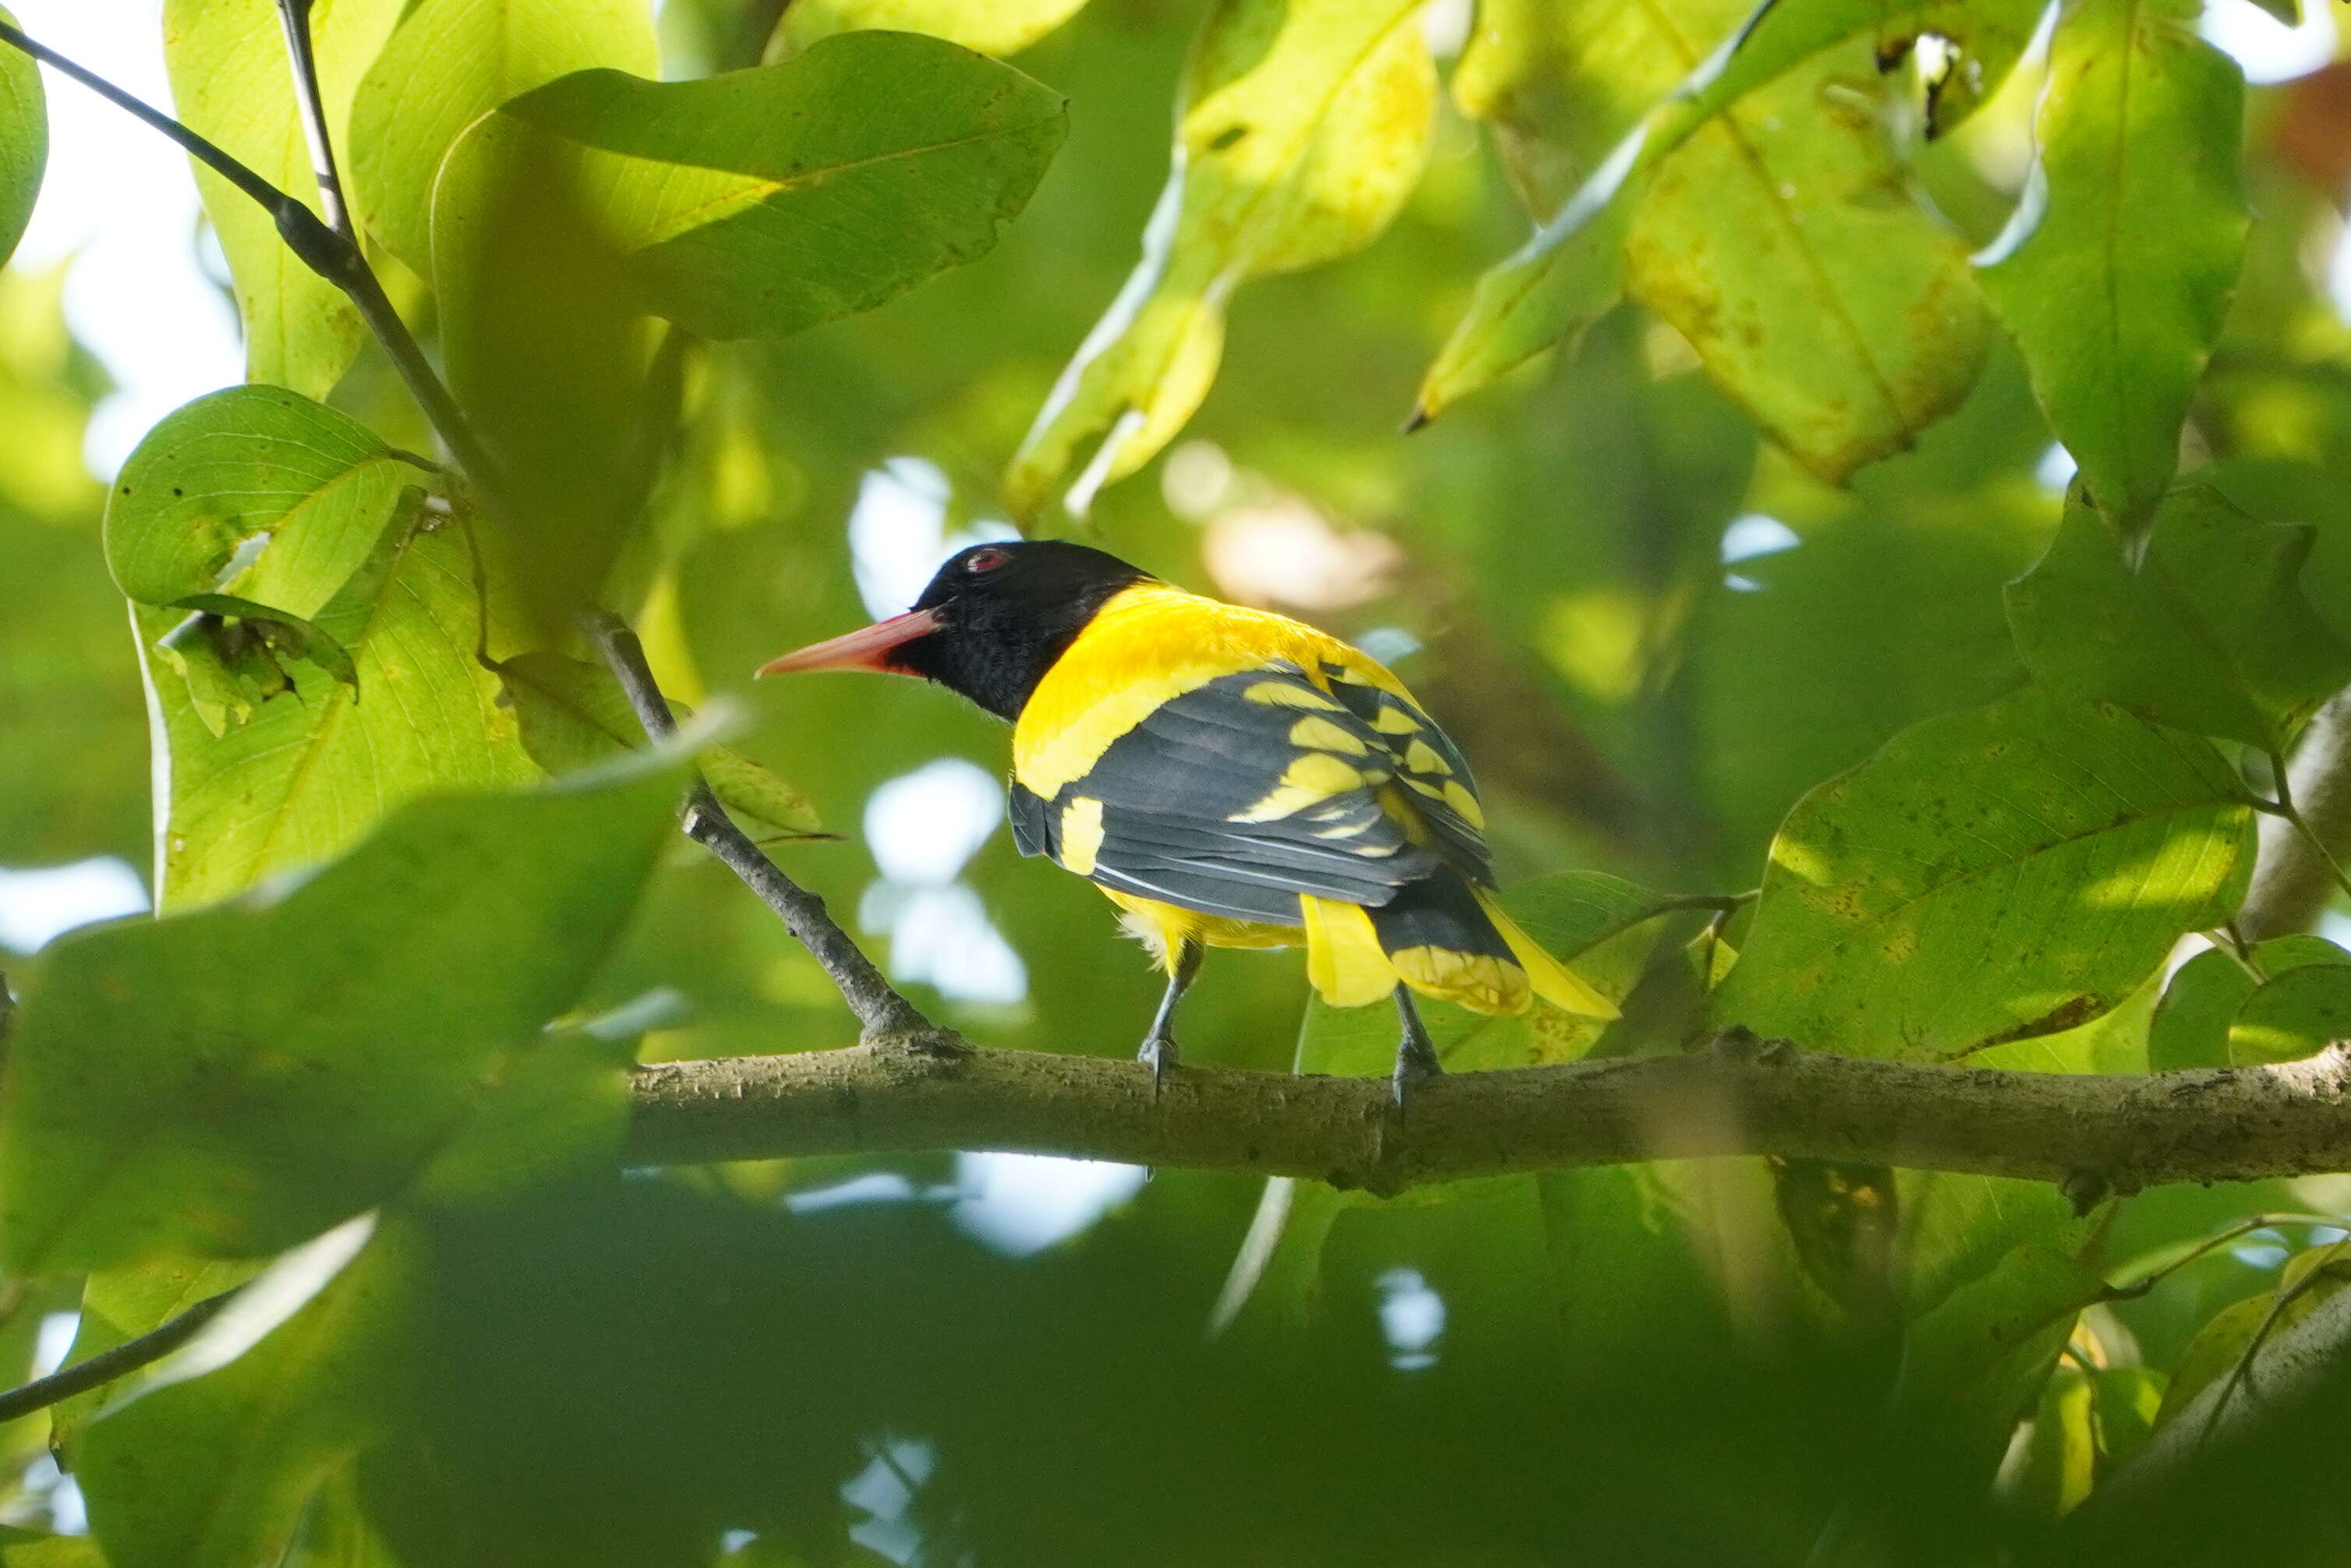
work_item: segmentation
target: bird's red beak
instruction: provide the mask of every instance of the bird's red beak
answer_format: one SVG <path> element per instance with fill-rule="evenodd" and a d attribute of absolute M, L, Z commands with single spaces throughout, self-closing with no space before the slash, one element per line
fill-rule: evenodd
<path fill-rule="evenodd" d="M 811 645 L 773 659 L 755 672 L 755 678 L 804 671 L 844 669 L 893 673 L 908 673 L 890 658 L 893 650 L 938 631 L 943 623 L 935 611 L 917 609 L 838 637 Z"/>

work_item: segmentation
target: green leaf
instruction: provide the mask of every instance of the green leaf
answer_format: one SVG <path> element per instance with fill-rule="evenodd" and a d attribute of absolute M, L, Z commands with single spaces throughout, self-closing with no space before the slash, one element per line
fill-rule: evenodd
<path fill-rule="evenodd" d="M 311 1495 L 330 1472 L 398 1422 L 425 1302 L 418 1238 L 381 1226 L 365 1249 L 298 1311 L 225 1366 L 202 1377 L 146 1391 L 93 1422 L 78 1439 L 75 1471 L 87 1497 L 92 1529 L 112 1568 L 241 1568 L 279 1561 Z"/>
<path fill-rule="evenodd" d="M 350 652 L 358 676 L 355 689 L 324 672 L 290 671 L 292 688 L 266 698 L 246 722 L 215 737 L 190 701 L 174 695 L 160 653 L 149 653 L 172 772 L 168 821 L 161 828 L 159 902 L 167 909 L 213 902 L 276 872 L 315 863 L 348 847 L 397 804 L 431 790 L 527 784 L 535 773 L 514 739 L 512 720 L 496 710 L 496 684 L 470 657 L 476 620 L 466 547 L 449 532 L 416 530 L 391 546 L 353 585 L 321 612 L 318 623 Z M 137 622 L 151 645 L 171 631 L 174 617 L 142 611 Z"/>
<path fill-rule="evenodd" d="M 1563 1 L 1553 8 L 1507 8 L 1466 62 L 1465 102 L 1499 112 L 1520 141 L 1565 133 L 1567 165 L 1591 168 L 1583 183 L 1521 249 L 1481 277 L 1475 300 L 1425 378 L 1417 409 L 1424 419 L 1583 329 L 1625 287 L 1688 336 L 1713 375 L 1808 466 L 1834 481 L 1868 459 L 1898 449 L 1963 395 L 1979 371 L 1985 322 L 1953 239 L 1912 204 L 1868 99 L 1876 74 L 1864 60 L 1882 44 L 1931 31 L 1953 43 L 1989 89 L 2014 60 L 2040 7 L 2017 0 L 1970 6 L 1833 0 L 1764 5 L 1709 56 L 1718 20 Z M 1601 159 L 1593 137 L 1619 116 L 1592 111 L 1662 57 L 1687 73 Z M 1555 181 L 1531 153 L 1515 160 L 1538 200 Z M 1577 92 L 1551 87 L 1552 62 L 1569 63 Z M 1531 42 L 1510 26 L 1540 31 L 1548 15 L 1550 37 Z"/>
<path fill-rule="evenodd" d="M 2137 534 L 2177 469 L 2179 435 L 2198 379 L 2219 336 L 2250 226 L 2239 169 L 2244 80 L 2236 63 L 2198 36 L 2195 0 L 2083 0 L 2066 9 L 2053 39 L 2051 76 L 2035 124 L 2040 157 L 2033 179 L 2008 229 L 1979 260 L 1983 292 L 2024 353 L 2037 394 L 2058 437 L 2073 454 L 2095 505 L 2119 533 Z"/>
<path fill-rule="evenodd" d="M 2180 1416 L 2206 1388 L 2232 1375 L 2241 1362 L 2306 1316 L 2329 1297 L 2351 1285 L 2351 1269 L 2338 1242 L 2297 1251 L 2279 1271 L 2278 1289 L 2238 1301 L 2210 1317 L 2181 1354 L 2154 1423 L 2159 1427 Z M 2318 1276 L 2287 1301 L 2280 1300 L 2315 1272 Z"/>
<path fill-rule="evenodd" d="M 170 0 L 164 14 L 165 54 L 177 116 L 274 184 L 319 210 L 314 168 L 293 84 L 277 0 Z M 201 163 L 195 172 L 207 215 L 228 262 L 246 338 L 248 378 L 324 397 L 355 358 L 366 333 L 357 311 L 341 291 L 298 261 L 279 235 L 272 214 Z M 338 150 L 347 146 L 350 103 L 361 74 L 374 59 L 401 14 L 401 0 L 323 0 L 311 10 L 311 28 L 329 133 Z"/>
<path fill-rule="evenodd" d="M 105 528 L 107 563 L 122 592 L 142 605 L 182 606 L 199 595 L 225 595 L 305 619 L 316 618 L 376 552 L 407 488 L 422 482 L 423 472 L 349 416 L 277 386 L 248 385 L 205 395 L 170 413 L 149 432 L 123 467 L 109 497 Z M 241 549 L 267 536 L 255 559 L 226 576 Z"/>
<path fill-rule="evenodd" d="M 2115 702 L 2158 722 L 2282 753 L 2319 704 L 2351 682 L 2351 645 L 2311 605 L 2299 582 L 2315 535 L 2309 526 L 2257 522 L 2210 488 L 2188 486 L 2167 497 L 2155 513 L 2139 570 L 2132 570 L 2111 531 L 2087 505 L 2070 505 L 2058 535 L 2039 564 L 2007 589 L 2006 600 L 2019 650 L 2040 683 L 2068 696 Z"/>
<path fill-rule="evenodd" d="M 357 850 L 279 898 L 69 937 L 46 952 L 28 976 L 0 1110 L 0 1255 L 21 1269 L 97 1269 L 172 1251 L 235 1257 L 274 1250 L 395 1193 L 449 1136 L 507 1059 L 574 998 L 623 925 L 673 820 L 677 771 L 643 769 L 622 781 L 414 803 Z"/>
<path fill-rule="evenodd" d="M 2098 1456 L 2094 1416 L 2096 1391 L 2092 1374 L 2069 1366 L 2059 1368 L 2048 1381 L 2033 1408 L 2032 1427 L 2019 1463 L 2002 1477 L 2002 1499 L 2032 1519 L 2060 1519 L 2088 1497 L 2094 1483 Z"/>
<path fill-rule="evenodd" d="M 2106 1281 L 2065 1253 L 2037 1240 L 2011 1247 L 1984 1274 L 1959 1284 L 1908 1326 L 1896 1410 L 1889 1429 L 1908 1430 L 1912 1423 L 1930 1423 L 1968 1433 L 1995 1463 L 2021 1409 L 2027 1406 L 2044 1381 L 2081 1309 L 2104 1298 Z"/>
<path fill-rule="evenodd" d="M 41 1536 L 0 1527 L 0 1568 L 108 1568 L 96 1542 L 87 1536 Z"/>
<path fill-rule="evenodd" d="M 2241 1001 L 2227 1033 L 2227 1056 L 2231 1066 L 2292 1061 L 2311 1055 L 2333 1040 L 2351 1039 L 2351 955 L 2329 945 L 2325 956 L 2289 968 L 2267 963 L 2272 977 Z"/>
<path fill-rule="evenodd" d="M 1193 50 L 1180 89 L 1172 172 L 1144 233 L 1143 259 L 1054 385 L 1005 476 L 1006 502 L 1017 517 L 1033 516 L 1066 480 L 1069 508 L 1082 515 L 1097 490 L 1141 468 L 1178 433 L 1205 397 L 1221 356 L 1228 297 L 1249 279 L 1315 267 L 1357 252 L 1384 231 L 1418 180 L 1431 141 L 1436 82 L 1416 0 L 1219 0 Z M 1079 450 L 1099 437 L 1082 464 Z"/>
<path fill-rule="evenodd" d="M 641 307 L 710 340 L 782 335 L 876 306 L 942 270 L 984 255 L 1030 196 L 1067 130 L 1064 99 L 1040 82 L 956 46 L 913 33 L 855 33 L 827 40 L 790 62 L 698 81 L 661 83 L 607 70 L 577 73 L 521 98 L 470 132 L 435 199 L 435 229 L 469 219 L 479 170 L 523 158 L 566 185 L 592 239 L 622 259 Z M 535 155 L 504 142 L 538 135 L 550 144 Z"/>
<path fill-rule="evenodd" d="M 2310 1054 L 2328 1040 L 2351 1035 L 2351 953 L 2318 936 L 2295 935 L 2257 944 L 2250 956 L 2254 974 L 2231 955 L 2216 948 L 2196 955 L 2173 976 L 2158 1008 L 2148 1037 L 2151 1069 L 2202 1068 L 2293 1060 Z"/>
<path fill-rule="evenodd" d="M 651 78 L 660 73 L 651 8 L 645 0 L 414 0 L 358 88 L 351 104 L 349 170 L 354 211 L 378 238 L 421 277 L 434 277 L 430 223 L 434 183 L 448 150 L 475 120 L 509 100 L 572 71 L 608 67 Z"/>
<path fill-rule="evenodd" d="M 1855 93 L 1861 44 L 1789 71 L 1719 118 L 1653 173 L 1625 235 L 1626 290 L 1633 299 L 1681 331 L 1714 380 L 1810 472 L 1834 485 L 1872 460 L 1900 450 L 1964 398 L 1980 372 L 1991 323 L 1972 283 L 1960 239 L 1913 197 L 1883 127 L 1886 94 Z M 1773 126 L 1802 126 L 1801 136 L 1775 132 Z"/>
<path fill-rule="evenodd" d="M 798 0 L 786 10 L 778 36 L 786 53 L 797 53 L 832 34 L 861 29 L 888 29 L 929 35 L 987 55 L 1005 57 L 1029 47 L 1076 15 L 1086 0 Z"/>
<path fill-rule="evenodd" d="M 2253 816 L 2232 770 L 2208 742 L 2151 727 L 2128 714 L 2027 691 L 1985 708 L 1929 720 L 1903 732 L 1859 768 L 1816 789 L 1792 810 L 1776 839 L 1742 958 L 1717 996 L 1717 1019 L 1825 1051 L 1938 1060 L 2070 1028 L 2111 1009 L 2156 967 L 2179 935 L 2225 920 L 2240 901 L 2252 862 Z"/>
<path fill-rule="evenodd" d="M 1821 780 L 1858 764 L 1896 732 L 1927 717 L 1991 702 L 2020 685 L 2025 675 L 1998 601 L 2001 586 L 2027 567 L 2046 539 L 2050 510 L 2038 496 L 2009 490 L 1920 496 L 1916 486 L 1863 498 L 1802 485 L 1791 493 L 1751 497 L 1748 504 L 1788 525 L 1800 544 L 1733 564 L 1734 582 L 1716 579 L 1697 608 L 1687 634 L 1699 724 L 1697 776 L 1727 842 L 1721 878 L 1749 879 L 1789 808 Z M 1879 471 L 1890 482 L 1902 476 L 1893 464 Z"/>
<path fill-rule="evenodd" d="M 414 1404 L 434 1351 L 423 1343 L 434 1298 L 436 1221 L 476 1218 L 528 1193 L 611 1168 L 628 1113 L 622 1052 L 604 1041 L 571 1035 L 525 1051 L 502 1086 L 482 1097 L 403 1196 L 375 1217 L 364 1250 L 322 1281 L 286 1281 L 298 1291 L 250 1328 L 222 1316 L 172 1358 L 92 1393 L 73 1437 L 73 1466 L 88 1493 L 94 1525 L 118 1566 L 147 1563 L 227 1568 L 278 1560 L 323 1481 L 368 1441 L 413 1429 Z M 94 1278 L 85 1305 L 75 1360 L 152 1329 L 200 1299 L 244 1281 L 252 1268 L 170 1261 Z M 258 1304 L 241 1297 L 233 1312 Z"/>
<path fill-rule="evenodd" d="M 24 233 L 40 187 L 47 146 L 46 102 L 38 68 L 33 58 L 11 46 L 0 45 L 0 264 L 5 263 Z M 0 6 L 0 19 L 15 25 L 15 16 Z"/>
<path fill-rule="evenodd" d="M 2227 1066 L 2229 1028 L 2239 1008 L 2259 983 L 2233 956 L 2216 948 L 2194 956 L 2171 977 L 2158 1006 L 2149 1030 L 2148 1052 L 2151 1071 Z"/>
<path fill-rule="evenodd" d="M 523 747 L 548 774 L 558 777 L 608 763 L 644 746 L 644 733 L 624 693 L 602 667 L 549 653 L 528 653 L 502 663 L 497 669 L 507 697 L 516 708 Z M 776 834 L 802 835 L 820 831 L 820 823 L 808 799 L 767 768 L 729 748 L 713 746 L 701 754 L 700 766 L 714 792 L 730 810 Z"/>

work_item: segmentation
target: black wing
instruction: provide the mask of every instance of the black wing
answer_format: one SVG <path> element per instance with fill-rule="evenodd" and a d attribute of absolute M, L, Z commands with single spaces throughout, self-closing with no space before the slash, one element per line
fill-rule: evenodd
<path fill-rule="evenodd" d="M 1373 688 L 1339 684 L 1326 694 L 1287 663 L 1222 676 L 1170 700 L 1108 747 L 1091 769 L 1047 800 L 1014 780 L 1010 810 L 1016 843 L 1024 854 L 1043 854 L 1107 887 L 1212 915 L 1282 925 L 1296 924 L 1300 894 L 1377 907 L 1447 862 L 1487 881 L 1484 844 L 1475 832 L 1438 795 L 1433 802 L 1406 763 L 1414 736 L 1437 734 L 1424 715 Z M 1414 788 L 1409 798 L 1436 842 L 1416 842 L 1408 824 L 1383 806 L 1381 793 L 1398 779 Z M 1382 721 L 1383 703 L 1402 711 Z"/>

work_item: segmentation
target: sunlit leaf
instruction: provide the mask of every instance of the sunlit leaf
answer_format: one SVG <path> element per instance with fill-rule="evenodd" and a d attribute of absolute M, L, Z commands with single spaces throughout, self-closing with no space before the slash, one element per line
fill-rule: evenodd
<path fill-rule="evenodd" d="M 602 668 L 554 653 L 532 653 L 502 663 L 497 673 L 517 716 L 522 745 L 547 773 L 557 777 L 609 762 L 645 745 L 644 733 L 625 695 Z M 804 834 L 819 831 L 819 821 L 808 799 L 771 770 L 727 747 L 711 747 L 701 755 L 700 767 L 716 796 L 732 810 L 768 833 Z"/>
<path fill-rule="evenodd" d="M 411 806 L 355 852 L 276 899 L 103 930 L 58 943 L 28 974 L 0 1113 L 0 1250 L 20 1269 L 97 1269 L 170 1251 L 245 1257 L 290 1244 L 396 1192 L 453 1133 L 506 1060 L 571 1001 L 625 921 L 672 822 L 676 770 L 643 769 L 624 781 L 509 795 L 450 798 Z"/>
<path fill-rule="evenodd" d="M 1901 733 L 1865 764 L 1808 794 L 1781 827 L 1740 963 L 1717 995 L 1717 1019 L 1829 1051 L 1939 1060 L 2075 1026 L 2110 1009 L 2152 972 L 2179 935 L 2225 920 L 2241 896 L 2252 857 L 2252 813 L 2234 773 L 2209 743 L 2154 727 L 2126 714 L 2028 691 L 1986 708 L 1927 721 Z"/>
<path fill-rule="evenodd" d="M 2262 944 L 2255 955 L 2271 977 L 2241 1001 L 2226 1035 L 2229 1063 L 2245 1065 L 2293 1061 L 2311 1055 L 2334 1040 L 2351 1039 L 2351 955 L 2318 938 L 2300 938 L 2303 949 L 2289 956 L 2274 952 L 2281 943 Z"/>
<path fill-rule="evenodd" d="M 2113 534 L 2087 505 L 2073 506 L 2046 556 L 2006 591 L 2019 649 L 2041 683 L 2069 696 L 2115 702 L 2162 723 L 2281 753 L 2319 704 L 2351 682 L 2351 644 L 2311 606 L 2299 580 L 2315 536 L 2308 526 L 2258 523 L 2210 489 L 2190 486 L 2166 497 L 2155 514 L 2138 570 L 2127 563 Z"/>
<path fill-rule="evenodd" d="M 2239 164 L 2243 79 L 2238 66 L 2196 32 L 2200 9 L 2189 0 L 2087 0 L 2067 8 L 2054 36 L 2051 78 L 2035 125 L 2040 158 L 2032 182 L 2008 230 L 1979 261 L 1983 291 L 2023 351 L 2049 422 L 2076 460 L 2092 499 L 2108 523 L 2127 535 L 2142 528 L 2177 467 L 2179 430 L 2194 388 L 2219 334 L 2243 251 L 2248 220 Z"/>
<path fill-rule="evenodd" d="M 285 666 L 288 688 L 254 706 L 249 719 L 215 736 L 198 709 L 183 672 L 159 645 L 181 622 L 179 612 L 141 608 L 136 614 L 170 767 L 169 819 L 159 826 L 160 901 L 165 908 L 188 907 L 243 890 L 272 873 L 315 863 L 346 848 L 397 804 L 432 790 L 520 785 L 537 776 L 515 738 L 513 720 L 496 709 L 497 684 L 472 657 L 479 619 L 469 550 L 455 528 L 434 528 L 421 520 L 395 529 L 364 569 L 318 612 L 316 624 L 350 653 L 357 681 L 346 684 L 317 666 Z"/>
<path fill-rule="evenodd" d="M 32 58 L 11 46 L 0 44 L 0 264 L 8 260 L 23 233 L 40 187 L 48 141 L 46 105 L 38 68 Z M 0 8 L 0 20 L 14 24 L 16 19 L 5 8 Z"/>
<path fill-rule="evenodd" d="M 1171 174 L 1144 235 L 1144 258 L 1061 375 L 1016 455 L 1004 484 L 1008 504 L 1017 516 L 1033 516 L 1065 482 L 1071 511 L 1085 512 L 1096 490 L 1141 468 L 1177 434 L 1204 399 L 1221 358 L 1227 301 L 1249 279 L 1319 266 L 1357 251 L 1385 229 L 1417 180 L 1428 152 L 1436 78 L 1414 0 L 1220 0 L 1194 49 L 1180 92 Z"/>
<path fill-rule="evenodd" d="M 1465 67 L 1467 103 L 1496 113 L 1512 129 L 1522 184 L 1542 200 L 1560 177 L 1528 143 L 1564 140 L 1563 168 L 1589 173 L 1527 246 L 1482 277 L 1475 301 L 1424 380 L 1418 410 L 1428 417 L 1542 350 L 1573 337 L 1627 288 L 1690 337 L 1712 373 L 1806 464 L 1831 479 L 1902 445 L 1964 394 L 1979 369 L 1984 315 L 1967 283 L 1956 240 L 1915 207 L 1876 118 L 1877 50 L 1932 31 L 1995 79 L 2012 63 L 2040 8 L 2019 0 L 1972 7 L 1832 0 L 1765 5 L 1734 33 L 1730 14 L 1669 15 L 1561 0 L 1553 6 L 1510 5 L 1487 26 Z M 1662 58 L 1687 74 L 1601 158 L 1596 137 L 1622 126 L 1622 111 L 1595 111 Z M 1561 92 L 1547 78 L 1553 61 L 1576 71 L 1586 90 Z"/>
<path fill-rule="evenodd" d="M 536 166 L 569 190 L 588 235 L 622 259 L 641 308 L 711 339 L 783 334 L 874 306 L 944 268 L 983 255 L 1032 193 L 1067 127 L 1061 95 L 1015 70 L 916 33 L 856 33 L 826 41 L 789 62 L 695 82 L 656 83 L 609 70 L 577 74 L 521 98 L 475 131 L 459 171 L 522 155 L 480 143 L 484 138 L 542 136 L 550 145 Z M 436 223 L 466 222 L 465 190 L 445 189 L 436 200 Z"/>
<path fill-rule="evenodd" d="M 351 104 L 350 175 L 354 209 L 374 235 L 421 276 L 432 277 L 430 216 L 434 183 L 446 152 L 475 120 L 514 98 L 572 71 L 606 67 L 653 78 L 660 73 L 649 0 L 414 0 L 358 88 Z"/>
<path fill-rule="evenodd" d="M 105 542 L 109 567 L 126 595 L 143 605 L 179 606 L 200 595 L 223 595 L 314 620 L 378 550 L 404 490 L 422 482 L 423 472 L 349 416 L 275 386 L 245 386 L 209 394 L 176 410 L 151 430 L 124 466 L 109 497 Z M 250 544 L 261 547 L 248 561 L 238 557 Z"/>
<path fill-rule="evenodd" d="M 165 54 L 177 116 L 268 181 L 318 210 L 315 168 L 296 98 L 277 0 L 170 0 L 164 14 Z M 317 397 L 326 396 L 356 355 L 365 333 L 358 312 L 339 289 L 298 261 L 279 235 L 273 214 L 210 170 L 197 164 L 196 174 L 207 216 L 227 259 L 245 329 L 248 377 Z M 324 0 L 310 10 L 310 24 L 329 137 L 337 149 L 345 147 L 352 93 L 401 15 L 401 0 Z"/>
<path fill-rule="evenodd" d="M 778 37 L 784 50 L 795 53 L 834 33 L 872 28 L 901 30 L 943 38 L 984 54 L 1003 57 L 1022 50 L 1064 24 L 1082 7 L 1086 0 L 798 0 L 786 9 Z"/>
<path fill-rule="evenodd" d="M 2322 937 L 2296 934 L 2256 944 L 2245 961 L 2218 948 L 2199 954 L 2179 968 L 2167 985 L 2149 1034 L 2150 1066 L 2158 1071 L 2292 1060 L 2310 1054 L 2330 1040 L 2351 1036 L 2351 954 Z"/>

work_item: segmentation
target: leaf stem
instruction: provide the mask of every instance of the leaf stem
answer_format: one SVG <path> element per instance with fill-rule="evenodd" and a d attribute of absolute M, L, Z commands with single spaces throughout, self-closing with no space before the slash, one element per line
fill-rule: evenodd
<path fill-rule="evenodd" d="M 2351 881 L 2334 853 L 2299 810 L 2293 798 L 2287 764 L 2282 753 L 2273 750 L 2268 755 L 2273 772 L 2277 799 L 2274 804 L 2278 813 L 2290 822 L 2303 840 L 2323 862 L 2338 889 L 2351 897 Z"/>
<path fill-rule="evenodd" d="M 821 898 L 805 889 L 775 864 L 730 818 L 705 782 L 697 777 L 684 813 L 684 831 L 708 850 L 760 897 L 824 968 L 862 1025 L 865 1041 L 909 1046 L 935 1054 L 958 1056 L 967 1049 L 955 1037 L 940 1030 L 890 984 L 827 911 Z M 675 731 L 674 715 L 653 675 L 637 635 L 618 617 L 598 610 L 584 617 L 586 629 L 651 740 L 664 740 Z"/>
<path fill-rule="evenodd" d="M 357 247 L 359 238 L 349 213 L 331 142 L 320 89 L 310 23 L 315 0 L 279 0 L 278 7 L 308 149 L 310 152 L 324 219 L 332 230 Z"/>
<path fill-rule="evenodd" d="M 102 1385 L 131 1371 L 159 1360 L 185 1343 L 239 1293 L 235 1289 L 201 1301 L 151 1332 L 89 1358 L 0 1395 L 0 1423 L 10 1422 Z"/>

